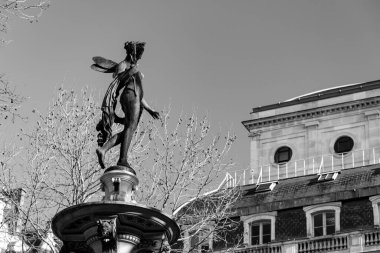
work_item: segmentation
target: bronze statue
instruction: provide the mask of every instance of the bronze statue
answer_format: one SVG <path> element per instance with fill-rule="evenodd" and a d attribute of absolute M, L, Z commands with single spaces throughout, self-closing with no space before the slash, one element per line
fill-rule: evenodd
<path fill-rule="evenodd" d="M 98 139 L 98 143 L 99 147 L 96 151 L 100 166 L 105 169 L 104 158 L 108 150 L 121 143 L 119 162 L 116 164 L 131 168 L 127 160 L 127 154 L 132 138 L 140 119 L 143 109 L 145 109 L 155 119 L 159 119 L 159 113 L 151 108 L 143 98 L 144 94 L 142 84 L 143 75 L 137 68 L 137 61 L 141 58 L 144 51 L 145 43 L 141 42 L 130 41 L 125 43 L 126 57 L 123 61 L 118 64 L 102 57 L 93 57 L 95 63 L 90 68 L 105 73 L 113 73 L 114 80 L 111 83 L 104 97 L 102 105 L 102 118 L 96 127 L 99 132 Z M 119 99 L 122 110 L 125 116 L 122 118 L 116 115 L 115 111 L 117 102 L 117 98 L 122 88 L 123 90 Z M 124 124 L 124 130 L 112 136 L 112 127 L 113 123 Z"/>

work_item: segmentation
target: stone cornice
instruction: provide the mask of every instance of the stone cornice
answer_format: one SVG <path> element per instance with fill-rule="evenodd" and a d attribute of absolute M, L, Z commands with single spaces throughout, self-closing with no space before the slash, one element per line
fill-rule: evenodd
<path fill-rule="evenodd" d="M 253 129 L 257 129 L 265 127 L 298 121 L 309 119 L 317 118 L 323 116 L 331 115 L 346 112 L 358 110 L 366 108 L 371 108 L 376 107 L 380 105 L 380 96 L 376 97 L 368 98 L 365 99 L 348 102 L 316 108 L 284 114 L 269 117 L 250 120 L 244 121 L 242 123 L 247 129 L 249 131 Z"/>
<path fill-rule="evenodd" d="M 331 98 L 355 93 L 365 91 L 376 89 L 380 88 L 380 80 L 370 81 L 371 82 L 360 83 L 353 85 L 335 87 L 318 92 L 314 92 L 309 95 L 308 94 L 298 97 L 298 99 L 293 99 L 278 103 L 259 107 L 253 108 L 251 113 L 254 113 L 273 109 L 277 109 L 283 107 L 299 104 L 311 102 L 323 99 Z"/>

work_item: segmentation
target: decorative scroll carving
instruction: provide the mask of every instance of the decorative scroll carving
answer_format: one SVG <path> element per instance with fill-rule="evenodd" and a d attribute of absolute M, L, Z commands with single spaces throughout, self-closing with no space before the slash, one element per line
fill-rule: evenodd
<path fill-rule="evenodd" d="M 102 243 L 103 251 L 117 250 L 116 249 L 116 218 L 112 218 L 114 219 L 102 219 L 97 221 L 98 228 L 97 230 L 98 236 L 100 239 Z"/>
<path fill-rule="evenodd" d="M 171 248 L 169 242 L 166 240 L 165 239 L 162 243 L 161 249 L 160 252 L 170 253 L 171 252 Z"/>

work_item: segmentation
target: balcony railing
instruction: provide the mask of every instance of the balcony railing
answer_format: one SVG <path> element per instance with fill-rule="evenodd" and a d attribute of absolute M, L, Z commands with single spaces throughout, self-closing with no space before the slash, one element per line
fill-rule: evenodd
<path fill-rule="evenodd" d="M 361 231 L 355 231 L 347 233 L 344 233 L 316 238 L 303 239 L 280 242 L 275 242 L 259 246 L 248 246 L 234 250 L 234 253 L 287 253 L 285 252 L 299 253 L 334 252 L 348 253 L 351 252 L 365 252 L 374 251 L 378 252 L 380 249 L 380 230 L 376 229 Z"/>
<path fill-rule="evenodd" d="M 239 249 L 234 251 L 234 253 L 282 253 L 281 245 L 279 244 L 277 245 L 270 245 L 260 246 L 256 246 L 245 248 Z"/>
<path fill-rule="evenodd" d="M 233 187 L 238 185 L 242 185 L 272 181 L 305 175 L 316 174 L 333 171 L 338 171 L 346 169 L 380 163 L 380 146 L 368 149 L 361 149 L 349 152 L 350 153 L 334 154 L 326 154 L 324 155 L 291 161 L 287 163 L 275 164 L 276 163 L 261 166 L 252 169 L 240 170 L 231 172 L 227 172 L 222 184 L 228 187 Z"/>
<path fill-rule="evenodd" d="M 372 231 L 364 234 L 364 238 L 365 246 L 367 246 L 380 245 L 380 231 Z"/>
<path fill-rule="evenodd" d="M 332 237 L 324 238 L 319 239 L 309 240 L 301 242 L 298 243 L 298 252 L 301 253 L 324 252 L 322 251 L 334 251 L 343 250 L 348 248 L 348 236 L 336 236 Z"/>

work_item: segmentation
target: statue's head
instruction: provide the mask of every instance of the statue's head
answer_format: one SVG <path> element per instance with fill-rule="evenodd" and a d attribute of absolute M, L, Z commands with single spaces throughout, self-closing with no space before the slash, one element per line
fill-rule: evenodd
<path fill-rule="evenodd" d="M 129 42 L 125 42 L 124 48 L 126 51 L 127 57 L 132 63 L 136 64 L 139 59 L 141 59 L 144 49 L 146 43 L 145 42 L 133 41 L 127 41 Z"/>

